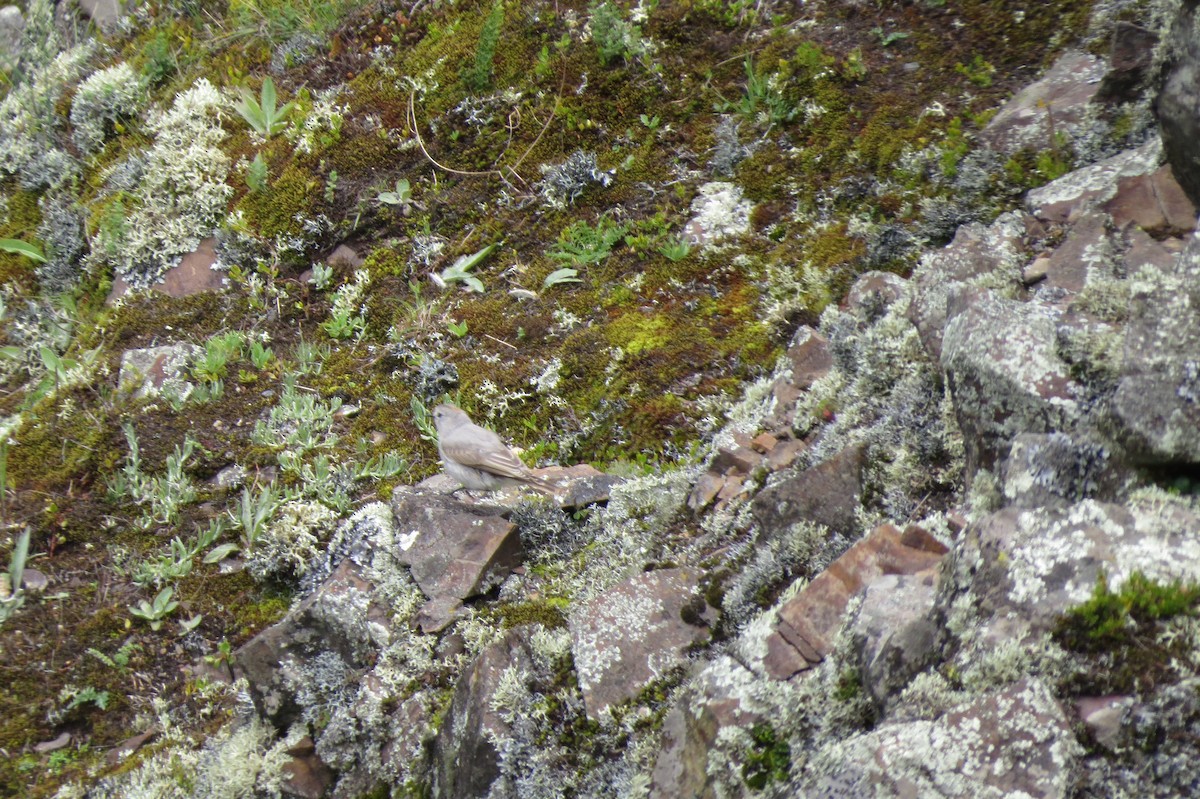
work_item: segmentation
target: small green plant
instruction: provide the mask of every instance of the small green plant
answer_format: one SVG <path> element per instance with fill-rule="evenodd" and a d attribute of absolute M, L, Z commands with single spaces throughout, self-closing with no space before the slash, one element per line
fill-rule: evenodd
<path fill-rule="evenodd" d="M 159 631 L 162 627 L 164 620 L 180 605 L 173 597 L 174 589 L 170 586 L 166 586 L 159 591 L 151 602 L 142 599 L 137 606 L 129 606 L 129 610 L 132 615 L 147 621 L 153 631 Z"/>
<path fill-rule="evenodd" d="M 984 59 L 982 55 L 976 54 L 967 66 L 960 62 L 955 65 L 955 71 L 964 76 L 974 85 L 981 88 L 989 88 L 992 84 L 996 68 Z"/>
<path fill-rule="evenodd" d="M 331 204 L 335 203 L 337 187 L 339 182 L 339 173 L 335 170 L 331 170 L 326 178 L 324 192 L 324 198 L 327 204 Z"/>
<path fill-rule="evenodd" d="M 126 641 L 111 657 L 94 648 L 88 648 L 86 652 L 110 668 L 122 673 L 126 673 L 134 653 L 142 649 L 141 645 L 131 639 Z"/>
<path fill-rule="evenodd" d="M 256 369 L 261 370 L 267 367 L 275 355 L 271 349 L 261 342 L 256 340 L 251 342 L 249 349 L 249 355 L 251 362 Z"/>
<path fill-rule="evenodd" d="M 1133 572 L 1117 592 L 1109 588 L 1107 574 L 1101 571 L 1090 599 L 1065 613 L 1057 628 L 1057 635 L 1067 647 L 1077 651 L 1109 651 L 1120 646 L 1155 623 L 1175 616 L 1195 613 L 1200 602 L 1200 585 L 1186 585 L 1177 580 L 1166 584 L 1153 581 L 1140 572 Z"/>
<path fill-rule="evenodd" d="M 366 323 L 363 317 L 346 308 L 336 308 L 331 311 L 331 315 L 329 319 L 321 323 L 321 327 L 331 338 L 339 340 L 358 336 L 364 332 Z"/>
<path fill-rule="evenodd" d="M 479 92 L 484 91 L 491 87 L 494 57 L 504 19 L 504 7 L 503 0 L 496 0 L 483 25 L 472 65 L 464 71 L 464 80 L 469 90 Z"/>
<path fill-rule="evenodd" d="M 447 330 L 457 338 L 463 338 L 468 333 L 468 325 L 467 321 L 457 322 L 450 320 L 447 323 Z"/>
<path fill-rule="evenodd" d="M 229 364 L 241 357 L 245 344 L 245 335 L 237 331 L 228 332 L 214 336 L 205 343 L 205 353 L 197 359 L 191 370 L 194 377 L 205 382 L 211 383 L 226 377 Z"/>
<path fill-rule="evenodd" d="M 109 692 L 98 690 L 91 686 L 79 688 L 67 684 L 60 692 L 58 698 L 60 706 L 47 714 L 48 720 L 55 724 L 60 723 L 74 709 L 86 704 L 92 704 L 101 710 L 107 709 L 110 696 Z"/>
<path fill-rule="evenodd" d="M 660 126 L 661 121 L 658 115 L 651 116 L 644 113 L 639 115 L 640 122 L 648 129 L 653 132 Z"/>
<path fill-rule="evenodd" d="M 607 217 L 599 217 L 594 228 L 581 219 L 564 230 L 553 248 L 547 251 L 547 256 L 554 259 L 564 261 L 574 266 L 583 266 L 599 263 L 610 255 L 614 246 L 623 239 L 627 231 L 626 227 L 618 224 Z"/>
<path fill-rule="evenodd" d="M 332 284 L 334 271 L 332 267 L 323 263 L 318 262 L 313 264 L 312 270 L 313 274 L 310 281 L 318 291 L 326 291 Z"/>
<path fill-rule="evenodd" d="M 401 178 L 396 180 L 393 191 L 382 191 L 377 194 L 376 201 L 382 204 L 398 206 L 404 206 L 411 202 L 412 194 L 409 180 L 405 178 Z"/>
<path fill-rule="evenodd" d="M 418 428 L 421 439 L 436 444 L 438 438 L 435 426 L 432 419 L 432 415 L 426 406 L 417 396 L 413 395 L 410 399 L 410 408 L 412 412 L 414 425 Z"/>
<path fill-rule="evenodd" d="M 861 47 L 856 47 L 847 54 L 842 66 L 842 74 L 847 80 L 854 81 L 860 81 L 866 77 L 868 73 L 868 68 Z"/>
<path fill-rule="evenodd" d="M 455 282 L 461 282 L 471 291 L 483 293 L 485 288 L 481 280 L 469 272 L 480 263 L 499 245 L 494 242 L 470 255 L 460 257 L 449 267 L 440 273 L 438 281 L 442 287 Z"/>
<path fill-rule="evenodd" d="M 640 29 L 631 22 L 625 19 L 620 8 L 610 0 L 592 0 L 588 7 L 593 41 L 596 46 L 601 65 L 607 67 L 619 59 L 626 61 L 636 60 L 649 53 L 650 47 L 642 38 Z"/>
<path fill-rule="evenodd" d="M 11 556 L 7 573 L 0 574 L 0 624 L 12 616 L 24 604 L 24 593 L 22 586 L 25 564 L 27 559 L 30 539 L 30 532 L 27 528 L 17 536 Z"/>
<path fill-rule="evenodd" d="M 289 102 L 280 107 L 276 105 L 277 101 L 276 88 L 270 76 L 264 79 L 258 100 L 246 87 L 241 87 L 240 92 L 242 99 L 234 108 L 257 133 L 268 139 L 284 129 L 287 117 L 294 109 L 294 102 Z"/>
<path fill-rule="evenodd" d="M 38 263 L 45 263 L 47 259 L 40 248 L 35 245 L 16 239 L 4 238 L 0 238 L 0 251 L 14 253 L 22 255 Z"/>
<path fill-rule="evenodd" d="M 691 246 L 687 241 L 680 239 L 676 239 L 667 242 L 660 247 L 658 252 L 672 262 L 677 262 L 687 258 L 691 251 Z"/>
<path fill-rule="evenodd" d="M 238 505 L 237 514 L 231 517 L 241 530 L 241 542 L 243 551 L 252 549 L 264 530 L 271 517 L 282 501 L 281 493 L 269 484 L 253 495 L 248 487 L 243 487 L 241 499 Z"/>
<path fill-rule="evenodd" d="M 297 362 L 296 371 L 298 375 L 318 374 L 322 371 L 323 363 L 331 354 L 331 348 L 328 344 L 311 342 L 301 339 L 297 345 L 294 354 Z"/>
<path fill-rule="evenodd" d="M 881 46 L 885 48 L 894 43 L 909 38 L 910 34 L 906 32 L 896 31 L 885 32 L 881 27 L 875 27 L 870 32 L 877 37 Z"/>
<path fill-rule="evenodd" d="M 742 769 L 742 776 L 747 786 L 755 790 L 762 790 L 773 782 L 786 782 L 791 768 L 791 752 L 789 744 L 779 736 L 769 724 L 761 722 L 754 725 L 750 731 L 752 747 L 746 754 Z"/>
<path fill-rule="evenodd" d="M 786 83 L 776 74 L 760 74 L 756 68 L 751 57 L 747 56 L 744 62 L 746 80 L 744 97 L 736 104 L 724 103 L 719 105 L 718 110 L 734 110 L 748 120 L 762 127 L 769 128 L 792 121 L 799 114 L 799 109 L 793 101 L 784 94 L 783 87 Z"/>
<path fill-rule="evenodd" d="M 263 157 L 260 151 L 247 167 L 246 182 L 251 192 L 256 193 L 264 193 L 267 189 L 267 180 L 269 172 L 267 163 Z"/>

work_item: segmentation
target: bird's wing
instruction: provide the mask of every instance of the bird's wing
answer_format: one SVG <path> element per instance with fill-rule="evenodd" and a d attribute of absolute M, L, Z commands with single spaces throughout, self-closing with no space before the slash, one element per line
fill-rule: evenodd
<path fill-rule="evenodd" d="M 463 465 L 480 469 L 497 475 L 519 479 L 527 479 L 530 473 L 524 464 L 501 440 L 496 434 L 483 428 L 474 426 L 474 430 L 469 431 L 469 435 L 459 435 L 460 430 L 444 437 L 440 443 L 443 455 Z"/>

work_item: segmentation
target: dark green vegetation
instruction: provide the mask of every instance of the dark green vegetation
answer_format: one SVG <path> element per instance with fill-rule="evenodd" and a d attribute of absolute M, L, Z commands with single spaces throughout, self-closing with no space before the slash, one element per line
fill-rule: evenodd
<path fill-rule="evenodd" d="M 133 215 L 146 201 L 112 175 L 156 139 L 143 114 L 106 121 L 104 144 L 65 187 L 26 186 L 15 173 L 0 172 L 0 237 L 48 243 L 52 208 L 74 203 L 92 253 L 87 268 L 53 284 L 18 254 L 0 252 L 0 281 L 7 292 L 2 344 L 25 354 L 5 372 L 0 416 L 21 416 L 7 460 L 6 524 L 33 529 L 32 566 L 51 575 L 51 587 L 0 628 L 5 689 L 0 695 L 0 749 L 14 754 L 70 730 L 70 755 L 0 758 L 0 795 L 47 796 L 134 732 L 133 719 L 157 695 L 202 707 L 204 679 L 184 670 L 241 643 L 285 613 L 295 584 L 202 562 L 212 545 L 239 543 L 244 532 L 231 528 L 186 558 L 169 559 L 173 540 L 188 548 L 218 521 L 239 518 L 244 495 L 211 482 L 221 469 L 238 464 L 259 500 L 268 481 L 339 512 L 436 471 L 436 455 L 409 412 L 414 397 L 428 404 L 447 391 L 541 462 L 630 463 L 641 469 L 686 456 L 715 408 L 770 369 L 796 323 L 813 319 L 868 267 L 906 272 L 916 250 L 878 247 L 884 228 L 922 229 L 922 201 L 941 198 L 987 112 L 1052 59 L 1045 32 L 1077 30 L 1091 3 L 982 0 L 942 3 L 781 5 L 765 17 L 751 4 L 696 0 L 650 4 L 644 21 L 619 2 L 494 0 L 399 5 L 335 0 L 235 0 L 200 11 L 195 3 L 156 2 L 83 73 L 125 61 L 144 82 L 148 102 L 164 108 L 201 78 L 229 91 L 219 149 L 230 165 L 218 249 L 233 283 L 228 290 L 178 299 L 142 296 L 106 306 L 121 243 L 137 232 Z M 122 352 L 182 340 L 201 346 L 229 330 L 245 336 L 223 362 L 190 367 L 206 401 L 134 400 L 116 390 Z M 711 251 L 681 243 L 702 184 L 730 180 L 754 206 L 748 230 Z M 323 416 L 313 446 L 267 440 L 253 433 L 285 396 L 289 379 L 299 394 L 354 406 L 358 412 Z M 192 499 L 170 513 L 112 484 L 132 460 L 127 422 L 140 446 L 137 474 L 169 481 L 175 449 L 195 441 L 170 490 L 190 486 Z M 260 100 L 270 72 L 283 118 L 259 132 L 234 111 L 239 87 Z M 365 256 L 359 297 L 354 268 L 336 264 L 325 288 L 303 274 L 341 242 Z M 68 117 L 78 81 L 71 81 L 42 123 L 51 139 L 73 153 Z M 766 729 L 746 781 L 768 783 L 787 759 Z M 558 599 L 502 610 L 502 623 L 563 623 Z M 167 584 L 179 604 L 157 632 L 128 609 L 157 596 Z M 497 248 L 471 270 L 484 292 L 430 280 L 490 244 Z M 1060 172 L 1064 153 L 1018 163 L 1021 185 Z M 901 156 L 929 148 L 943 176 L 908 171 Z M 387 451 L 407 467 L 398 472 L 373 461 Z M 73 692 L 107 693 L 107 702 L 75 701 Z M 577 282 L 547 280 L 564 267 L 576 270 Z M 14 97 L 22 76 L 12 73 L 0 92 Z M 231 710 L 224 706 L 198 727 L 215 726 Z"/>
<path fill-rule="evenodd" d="M 1166 584 L 1153 581 L 1140 572 L 1133 572 L 1117 592 L 1110 589 L 1106 573 L 1101 572 L 1090 599 L 1071 610 L 1060 619 L 1054 632 L 1055 639 L 1066 648 L 1086 656 L 1090 669 L 1072 678 L 1073 694 L 1082 695 L 1149 693 L 1160 682 L 1170 677 L 1172 659 L 1186 657 L 1187 637 L 1171 635 L 1168 629 L 1172 621 L 1195 616 L 1200 606 L 1200 585 L 1185 585 L 1178 581 Z"/>

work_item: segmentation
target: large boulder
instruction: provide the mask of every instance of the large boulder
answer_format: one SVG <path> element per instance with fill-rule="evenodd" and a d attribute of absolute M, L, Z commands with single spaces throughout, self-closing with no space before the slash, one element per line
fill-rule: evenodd
<path fill-rule="evenodd" d="M 770 537 L 781 535 L 790 525 L 805 521 L 822 525 L 834 531 L 851 534 L 856 528 L 856 515 L 861 499 L 863 473 L 866 463 L 866 447 L 855 445 L 843 450 L 819 464 L 783 480 L 760 492 L 752 502 L 752 512 L 764 535 Z"/>
<path fill-rule="evenodd" d="M 575 666 L 588 715 L 594 719 L 601 719 L 609 708 L 634 697 L 653 680 L 665 677 L 670 670 L 686 663 L 687 649 L 706 640 L 715 615 L 707 608 L 699 587 L 700 571 L 688 568 L 672 568 L 644 573 L 619 584 L 581 606 L 571 617 L 570 626 Z"/>
<path fill-rule="evenodd" d="M 531 674 L 534 670 L 534 656 L 531 649 L 531 637 L 537 626 L 523 625 L 511 629 L 481 652 L 459 681 L 435 742 L 431 785 L 433 799 L 452 799 L 487 796 L 492 785 L 500 776 L 501 756 L 496 747 L 496 740 L 507 735 L 512 729 L 493 701 L 507 672 Z"/>
<path fill-rule="evenodd" d="M 994 469 L 1017 435 L 1024 433 L 1042 433 L 1068 428 L 1081 416 L 1081 390 L 1072 378 L 1068 367 L 1057 355 L 1055 313 L 1040 304 L 1016 302 L 988 293 L 963 293 L 956 301 L 962 309 L 946 325 L 941 360 L 954 402 L 955 412 L 966 446 L 968 480 L 980 469 Z"/>
<path fill-rule="evenodd" d="M 1200 40 L 1195 34 L 1198 0 L 1185 0 L 1168 34 L 1165 51 L 1172 54 L 1173 58 L 1166 68 L 1161 89 L 1155 101 L 1155 111 L 1161 131 L 1164 150 L 1175 176 L 1194 204 L 1200 205 L 1200 120 L 1196 113 L 1196 97 L 1200 95 Z"/>
<path fill-rule="evenodd" d="M 1139 459 L 1152 463 L 1200 463 L 1200 242 L 1193 237 L 1179 257 L 1162 265 L 1147 263 L 1132 280 L 1131 316 L 1126 328 L 1123 373 L 1113 401 L 1113 410 L 1120 427 L 1120 437 Z"/>
<path fill-rule="evenodd" d="M 1083 751 L 1072 733 L 1070 722 L 1048 687 L 1038 679 L 1027 679 L 952 708 L 939 718 L 884 725 L 869 733 L 827 746 L 813 757 L 814 766 L 801 793 L 793 794 L 814 797 L 874 797 L 878 799 L 1002 799 L 1006 797 L 1028 797 L 1032 799 L 1068 799 L 1075 784 L 1074 768 Z"/>
<path fill-rule="evenodd" d="M 911 677 L 927 666 L 935 655 L 937 629 L 932 617 L 937 579 L 933 569 L 911 575 L 887 574 L 871 582 L 862 593 L 862 601 L 850 623 L 850 632 L 855 640 L 863 684 L 876 702 L 882 703 L 908 683 Z"/>

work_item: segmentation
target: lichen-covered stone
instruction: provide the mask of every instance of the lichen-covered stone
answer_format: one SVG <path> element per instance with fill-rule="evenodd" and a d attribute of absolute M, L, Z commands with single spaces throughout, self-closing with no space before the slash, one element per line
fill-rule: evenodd
<path fill-rule="evenodd" d="M 937 720 L 887 724 L 874 731 L 827 747 L 815 755 L 813 768 L 802 795 L 844 798 L 870 796 L 880 799 L 1002 799 L 1006 797 L 1029 797 L 1039 799 L 1066 799 L 1073 794 L 1075 766 L 1082 752 L 1072 733 L 1070 723 L 1048 687 L 1039 679 L 1029 679 L 956 707 Z"/>
<path fill-rule="evenodd" d="M 850 624 L 850 633 L 857 643 L 863 683 L 876 701 L 881 703 L 905 685 L 912 676 L 931 662 L 935 655 L 936 626 L 931 614 L 937 580 L 935 571 L 930 570 L 912 575 L 887 574 L 869 583 L 862 593 L 862 601 Z"/>
<path fill-rule="evenodd" d="M 1163 141 L 1156 137 L 1134 149 L 1125 151 L 1094 164 L 1073 171 L 1041 187 L 1028 191 L 1024 204 L 1029 213 L 1042 221 L 1063 222 L 1077 217 L 1088 210 L 1099 207 L 1116 196 L 1121 178 L 1153 173 L 1162 163 Z"/>
<path fill-rule="evenodd" d="M 954 401 L 955 413 L 965 440 L 968 476 L 982 468 L 991 469 L 1007 451 L 1013 439 L 1021 433 L 1042 433 L 1068 428 L 1081 416 L 1080 389 L 1056 351 L 1055 317 L 1051 311 L 1037 304 L 1016 302 L 985 293 L 961 298 L 964 307 L 946 326 L 941 359 Z"/>
<path fill-rule="evenodd" d="M 980 142 L 1006 155 L 1010 155 L 1027 148 L 1040 151 L 1061 145 L 1053 138 L 1057 135 L 1069 135 L 1085 119 L 1090 103 L 1099 89 L 1099 83 L 1105 72 L 1105 62 L 1096 56 L 1072 50 L 1062 55 L 1042 78 L 1021 90 L 1000 109 L 980 134 Z"/>
<path fill-rule="evenodd" d="M 925 256 L 914 274 L 915 294 L 908 308 L 908 317 L 916 327 L 925 350 L 934 360 L 941 356 L 943 335 L 947 320 L 947 306 L 950 295 L 964 285 L 1002 285 L 1009 277 L 1013 286 L 1020 280 L 1020 270 L 1025 261 L 1025 244 L 1026 227 L 1020 216 L 1006 213 L 989 226 L 973 223 L 961 226 L 949 246 Z"/>
<path fill-rule="evenodd" d="M 706 639 L 715 614 L 707 608 L 699 587 L 700 571 L 688 568 L 675 568 L 647 572 L 621 583 L 579 607 L 569 618 L 576 672 L 588 713 L 592 719 L 602 719 L 609 708 L 636 696 L 640 690 L 654 680 L 666 677 L 672 669 L 685 663 L 687 648 Z"/>
<path fill-rule="evenodd" d="M 1200 241 L 1193 237 L 1179 258 L 1164 266 L 1147 264 L 1133 278 L 1130 317 L 1126 330 L 1123 374 L 1113 401 L 1113 412 L 1119 424 L 1121 440 L 1141 459 L 1151 463 L 1200 461 Z"/>
<path fill-rule="evenodd" d="M 1200 124 L 1195 111 L 1195 99 L 1200 93 L 1200 43 L 1195 34 L 1197 8 L 1195 3 L 1187 2 L 1182 4 L 1174 18 L 1167 37 L 1165 52 L 1171 55 L 1171 59 L 1166 66 L 1162 84 L 1154 108 L 1162 135 L 1163 149 L 1174 173 L 1182 187 L 1194 203 L 1200 204 L 1200 153 L 1196 150 L 1200 142 Z"/>
<path fill-rule="evenodd" d="M 193 344 L 184 342 L 175 344 L 126 351 L 122 356 L 118 382 L 119 391 L 129 392 L 134 399 L 151 398 L 163 394 L 178 400 L 186 400 L 195 387 L 187 378 L 189 367 L 193 360 L 203 353 L 203 349 Z"/>

